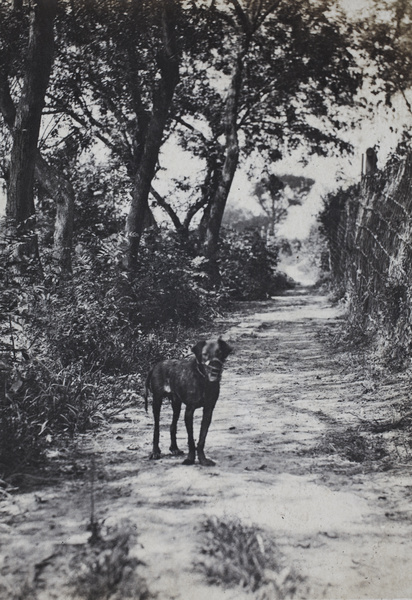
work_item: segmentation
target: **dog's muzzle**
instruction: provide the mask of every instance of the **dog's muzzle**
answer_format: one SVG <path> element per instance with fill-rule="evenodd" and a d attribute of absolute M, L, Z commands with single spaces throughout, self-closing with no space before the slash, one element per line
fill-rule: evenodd
<path fill-rule="evenodd" d="M 216 358 L 204 362 L 204 367 L 209 381 L 216 381 L 220 380 L 222 374 L 223 366 L 223 362 Z"/>

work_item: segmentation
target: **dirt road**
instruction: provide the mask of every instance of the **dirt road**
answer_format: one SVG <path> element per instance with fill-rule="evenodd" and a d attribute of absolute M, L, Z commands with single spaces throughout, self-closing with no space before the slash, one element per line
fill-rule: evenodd
<path fill-rule="evenodd" d="M 220 332 L 236 347 L 225 368 L 221 393 L 207 441 L 206 453 L 218 463 L 214 468 L 182 467 L 181 459 L 167 455 L 159 461 L 148 461 L 152 431 L 151 415 L 144 414 L 143 405 L 126 410 L 97 434 L 84 436 L 67 481 L 30 493 L 4 498 L 0 503 L 0 599 L 23 598 L 43 600 L 67 598 L 78 565 L 73 557 L 85 544 L 91 533 L 85 530 L 91 514 L 90 472 L 94 472 L 94 517 L 108 529 L 121 526 L 137 533 L 130 551 L 141 563 L 137 568 L 150 590 L 160 600 L 210 600 L 252 598 L 253 594 L 238 588 L 227 589 L 208 584 L 203 573 L 194 567 L 198 554 L 201 524 L 210 516 L 239 519 L 241 523 L 259 527 L 278 548 L 286 563 L 304 578 L 308 589 L 302 597 L 315 599 L 412 598 L 412 497 L 411 450 L 407 431 L 394 427 L 410 386 L 407 375 L 381 376 L 373 366 L 353 364 L 347 354 L 333 352 L 324 339 L 335 331 L 342 317 L 324 296 L 296 293 L 250 307 L 232 316 L 232 325 L 225 322 Z M 169 409 L 165 409 L 160 447 L 168 449 Z M 186 446 L 183 421 L 177 434 L 182 448 Z M 91 468 L 91 455 L 95 455 L 95 467 Z M 113 597 L 135 597 L 124 593 Z"/>

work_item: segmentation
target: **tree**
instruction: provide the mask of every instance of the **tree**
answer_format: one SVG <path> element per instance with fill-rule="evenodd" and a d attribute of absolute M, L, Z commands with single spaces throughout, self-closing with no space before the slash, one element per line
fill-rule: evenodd
<path fill-rule="evenodd" d="M 367 19 L 362 19 L 358 24 L 362 39 L 363 48 L 367 51 L 368 57 L 372 59 L 375 68 L 371 76 L 371 82 L 375 92 L 383 90 L 386 103 L 389 107 L 395 94 L 400 93 L 404 99 L 409 111 L 412 112 L 412 104 L 405 94 L 412 87 L 412 6 L 409 0 L 374 0 L 372 14 L 369 14 Z"/>
<path fill-rule="evenodd" d="M 268 163 L 278 160 L 284 150 L 300 147 L 308 153 L 328 154 L 333 151 L 348 151 L 351 146 L 338 135 L 349 119 L 344 109 L 355 105 L 355 94 L 361 82 L 361 76 L 351 51 L 352 31 L 331 1 L 299 0 L 292 3 L 284 1 L 229 0 L 224 3 L 206 4 L 200 0 L 191 4 L 192 12 L 186 16 L 187 28 L 184 33 L 185 51 L 182 59 L 181 78 L 183 82 L 177 93 L 174 116 L 182 131 L 186 131 L 186 147 L 195 148 L 194 152 L 205 160 L 205 184 L 196 206 L 205 207 L 199 231 L 204 254 L 212 261 L 218 244 L 221 223 L 232 181 L 240 160 L 258 154 L 266 157 Z M 223 86 L 226 93 L 219 92 Z"/>
<path fill-rule="evenodd" d="M 58 119 L 65 114 L 65 125 L 70 128 L 80 145 L 91 148 L 98 142 L 109 150 L 112 167 L 125 170 L 130 182 L 131 200 L 127 222 L 127 231 L 129 240 L 128 263 L 131 268 L 135 268 L 142 231 L 150 215 L 148 197 L 157 166 L 158 156 L 163 139 L 170 106 L 179 75 L 179 63 L 175 35 L 175 23 L 178 17 L 178 6 L 175 0 L 132 0 L 126 3 L 121 0 L 115 0 L 109 4 L 103 0 L 95 0 L 85 3 L 81 0 L 74 0 L 58 24 L 60 42 L 58 60 L 60 73 L 50 94 L 50 112 Z"/>
<path fill-rule="evenodd" d="M 289 207 L 302 204 L 311 190 L 315 182 L 313 179 L 300 176 L 290 175 L 277 176 L 272 173 L 266 173 L 262 178 L 255 186 L 254 191 L 259 203 L 269 220 L 267 230 L 267 234 L 272 240 L 275 236 L 276 225 L 280 223 L 287 215 Z"/>
<path fill-rule="evenodd" d="M 35 256 L 38 252 L 36 235 L 34 229 L 34 219 L 35 215 L 33 189 L 38 140 L 43 107 L 53 60 L 53 48 L 54 44 L 53 25 L 56 9 L 56 0 L 36 0 L 30 13 L 30 29 L 20 99 L 14 116 L 6 211 L 10 230 L 21 239 L 19 254 Z M 7 113 L 11 117 L 12 107 L 7 105 L 8 98 L 3 95 L 2 103 Z M 2 90 L 7 92 L 4 70 L 2 68 Z"/>
<path fill-rule="evenodd" d="M 412 113 L 412 101 L 410 93 L 412 85 L 412 4 L 407 0 L 374 0 L 370 13 L 357 23 L 363 50 L 367 52 L 364 58 L 368 63 L 369 67 L 368 84 L 374 98 L 374 105 L 369 106 L 369 111 L 374 114 L 376 107 L 383 104 L 389 112 L 395 113 L 402 103 L 393 101 L 401 96 L 409 113 Z M 396 153 L 403 154 L 411 149 L 412 132 L 410 124 L 401 119 L 397 128 L 401 138 Z"/>
<path fill-rule="evenodd" d="M 129 268 L 133 269 L 136 263 L 137 255 L 143 230 L 145 216 L 148 210 L 148 199 L 162 141 L 175 88 L 179 78 L 179 65 L 175 31 L 176 8 L 174 0 L 163 0 L 161 11 L 161 21 L 163 48 L 158 55 L 158 62 L 160 74 L 160 79 L 155 85 L 153 93 L 153 106 L 144 141 L 142 154 L 135 178 L 131 205 L 127 221 L 127 232 L 129 236 Z"/>
<path fill-rule="evenodd" d="M 283 203 L 284 197 L 283 191 L 285 186 L 281 179 L 275 175 L 271 173 L 262 178 L 255 186 L 255 194 L 261 207 L 268 217 L 269 219 L 269 225 L 267 233 L 272 239 L 275 237 L 275 226 L 287 215 L 287 205 L 284 201 Z"/>
<path fill-rule="evenodd" d="M 0 35 L 3 53 L 0 63 L 0 112 L 12 138 L 12 147 L 7 176 L 9 182 L 7 210 L 8 217 L 18 231 L 26 237 L 26 241 L 31 240 L 31 252 L 37 254 L 37 243 L 33 229 L 35 215 L 33 193 L 33 181 L 34 177 L 56 202 L 56 215 L 54 237 L 54 256 L 57 266 L 64 272 L 70 272 L 73 222 L 74 193 L 70 182 L 62 176 L 60 171 L 47 162 L 38 150 L 38 142 L 41 116 L 44 110 L 45 96 L 52 68 L 54 49 L 53 23 L 57 7 L 57 0 L 42 0 L 35 3 L 31 9 L 30 27 L 27 22 L 27 15 L 22 2 L 14 2 L 12 6 L 2 6 L 2 25 Z M 22 81 L 20 98 L 17 106 L 11 92 L 11 81 Z"/>

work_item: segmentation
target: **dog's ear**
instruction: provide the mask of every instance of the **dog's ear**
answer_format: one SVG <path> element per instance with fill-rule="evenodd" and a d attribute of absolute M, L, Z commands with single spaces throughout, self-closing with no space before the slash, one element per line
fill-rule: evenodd
<path fill-rule="evenodd" d="M 192 351 L 195 355 L 197 359 L 197 360 L 200 364 L 202 361 L 202 351 L 206 343 L 206 341 L 199 341 L 196 345 L 192 347 Z"/>
<path fill-rule="evenodd" d="M 223 358 L 226 359 L 229 354 L 233 351 L 233 348 L 223 340 L 220 337 L 218 340 L 220 348 L 222 352 Z"/>

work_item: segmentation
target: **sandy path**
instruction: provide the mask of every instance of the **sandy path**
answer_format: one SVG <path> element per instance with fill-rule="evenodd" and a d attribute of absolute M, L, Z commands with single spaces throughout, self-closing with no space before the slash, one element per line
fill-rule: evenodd
<path fill-rule="evenodd" d="M 88 469 L 83 479 L 75 478 L 57 486 L 0 502 L 0 599 L 14 598 L 23 580 L 30 584 L 31 598 L 41 600 L 66 598 L 70 570 L 69 557 L 72 548 L 85 543 L 89 534 L 84 529 L 90 517 L 90 450 L 96 455 L 95 509 L 97 517 L 110 527 L 124 521 L 139 535 L 131 552 L 145 563 L 138 568 L 159 600 L 219 599 L 252 598 L 244 590 L 209 587 L 202 574 L 193 567 L 199 543 L 199 525 L 207 516 L 238 517 L 243 523 L 259 525 L 274 541 L 289 564 L 305 578 L 312 598 L 412 598 L 412 496 L 411 453 L 407 441 L 383 433 L 378 440 L 398 456 L 395 462 L 379 451 L 380 446 L 360 428 L 362 418 L 385 418 L 394 411 L 407 385 L 404 376 L 376 384 L 367 368 L 351 370 L 340 354 L 330 353 L 318 332 L 333 329 L 340 317 L 325 297 L 295 294 L 261 304 L 260 312 L 246 310 L 233 317 L 233 326 L 221 333 L 236 347 L 224 373 L 222 390 L 208 437 L 206 451 L 217 463 L 215 468 L 183 467 L 179 458 L 167 456 L 158 461 L 148 461 L 152 431 L 151 417 L 140 407 L 127 410 L 95 436 L 84 436 L 76 469 Z M 163 411 L 162 449 L 168 449 L 169 409 Z M 181 420 L 178 436 L 181 448 L 185 447 L 184 425 Z M 359 458 L 359 447 L 364 451 L 364 458 Z"/>

